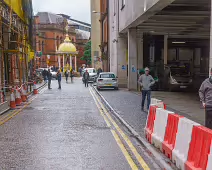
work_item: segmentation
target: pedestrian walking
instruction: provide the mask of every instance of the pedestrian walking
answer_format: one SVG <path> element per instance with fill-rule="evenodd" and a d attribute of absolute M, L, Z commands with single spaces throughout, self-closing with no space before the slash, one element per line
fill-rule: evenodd
<path fill-rule="evenodd" d="M 68 83 L 68 74 L 69 76 L 68 70 L 65 71 L 66 83 Z"/>
<path fill-rule="evenodd" d="M 103 72 L 103 71 L 100 67 L 97 72 L 98 77 L 99 75 L 99 74 Z"/>
<path fill-rule="evenodd" d="M 210 77 L 205 80 L 201 85 L 200 90 L 199 88 L 199 93 L 200 101 L 201 101 L 203 106 L 205 109 L 205 126 L 208 128 L 212 129 L 212 69 L 211 67 L 210 74 L 211 74 Z"/>
<path fill-rule="evenodd" d="M 70 71 L 71 82 L 73 83 L 74 72 L 72 68 Z"/>
<path fill-rule="evenodd" d="M 42 73 L 43 79 L 44 77 L 44 80 L 45 84 L 48 78 L 48 74 L 47 76 L 48 72 L 45 68 Z"/>
<path fill-rule="evenodd" d="M 83 75 L 85 86 L 86 87 L 88 87 L 89 74 L 87 68 L 86 71 Z"/>
<path fill-rule="evenodd" d="M 53 89 L 51 87 L 52 73 L 51 74 L 50 70 L 49 68 L 47 73 L 48 83 L 48 89 Z"/>
<path fill-rule="evenodd" d="M 145 69 L 145 73 L 140 76 L 138 82 L 140 84 L 141 88 L 142 97 L 141 108 L 143 112 L 144 110 L 144 106 L 146 98 L 147 96 L 147 110 L 149 110 L 149 108 L 151 100 L 151 87 L 154 85 L 155 81 L 151 75 L 149 73 L 149 68 L 146 67 Z"/>
<path fill-rule="evenodd" d="M 59 69 L 57 73 L 58 87 L 59 85 L 58 89 L 61 89 L 61 85 L 62 75 Z"/>

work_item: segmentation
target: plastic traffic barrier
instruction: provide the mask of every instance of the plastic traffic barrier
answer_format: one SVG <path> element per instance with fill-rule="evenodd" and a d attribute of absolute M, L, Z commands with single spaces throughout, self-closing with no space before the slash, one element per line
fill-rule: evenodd
<path fill-rule="evenodd" d="M 162 143 L 163 143 L 166 130 L 167 122 L 169 113 L 170 114 L 174 114 L 173 112 L 165 110 L 161 108 L 157 108 L 156 111 L 156 117 L 154 123 L 154 129 L 152 135 L 152 144 L 156 146 L 155 147 L 160 149 L 162 152 Z"/>
<path fill-rule="evenodd" d="M 26 102 L 27 98 L 26 96 L 27 96 L 23 85 L 21 88 L 21 98 L 23 102 Z"/>
<path fill-rule="evenodd" d="M 186 118 L 183 118 L 179 119 L 178 127 L 178 131 L 176 137 L 176 141 L 174 150 L 172 152 L 172 162 L 176 164 L 177 168 L 184 170 L 185 168 L 185 163 L 187 160 L 188 153 L 190 141 L 191 141 L 192 134 L 192 130 L 194 126 L 199 126 L 201 125 L 197 123 L 190 120 Z"/>
<path fill-rule="evenodd" d="M 195 126 L 197 127 L 193 127 L 192 136 L 192 138 L 189 149 L 187 162 L 185 164 L 185 170 L 205 170 L 207 166 L 208 162 L 208 156 L 210 152 L 212 136 L 212 130 L 202 126 Z"/>
<path fill-rule="evenodd" d="M 34 82 L 33 89 L 33 94 L 38 94 L 38 90 L 36 84 L 36 82 Z"/>
<path fill-rule="evenodd" d="M 10 100 L 10 107 L 11 109 L 15 109 L 16 108 L 16 104 L 15 99 L 14 89 L 11 89 Z"/>
<path fill-rule="evenodd" d="M 156 113 L 156 109 L 159 108 L 155 105 L 151 105 L 149 111 L 148 115 L 145 130 L 144 128 L 146 138 L 150 144 L 151 142 L 152 144 L 152 136 L 151 138 L 153 131 L 154 125 Z"/>
<path fill-rule="evenodd" d="M 160 102 L 162 101 L 155 98 L 151 98 L 151 105 L 154 105 Z"/>
<path fill-rule="evenodd" d="M 22 103 L 21 95 L 20 92 L 20 88 L 19 90 L 18 86 L 16 86 L 15 95 L 15 102 L 17 106 L 21 105 Z"/>
<path fill-rule="evenodd" d="M 206 170 L 212 170 L 212 142 L 211 140 L 210 153 L 208 157 L 208 162 Z"/>
<path fill-rule="evenodd" d="M 178 128 L 179 119 L 183 118 L 183 117 L 176 114 L 169 114 L 168 116 L 168 120 L 167 124 L 166 131 L 163 143 L 162 144 L 162 149 L 164 154 L 170 159 L 172 159 L 172 152 L 175 146 L 176 136 Z"/>

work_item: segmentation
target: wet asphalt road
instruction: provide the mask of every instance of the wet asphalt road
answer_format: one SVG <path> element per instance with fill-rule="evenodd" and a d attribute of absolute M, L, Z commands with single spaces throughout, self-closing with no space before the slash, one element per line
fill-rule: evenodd
<path fill-rule="evenodd" d="M 53 81 L 51 90 L 46 90 L 41 94 L 26 108 L 6 123 L 0 126 L 0 170 L 6 170 L 10 169 L 19 170 L 88 170 L 126 170 L 131 169 L 131 168 L 118 144 L 106 123 L 101 115 L 89 90 L 89 88 L 85 88 L 80 79 L 75 79 L 76 82 L 67 84 L 63 81 L 61 90 L 57 89 L 57 81 Z M 152 169 L 150 164 L 150 169 Z M 141 167 L 137 169 L 142 169 Z"/>
<path fill-rule="evenodd" d="M 103 90 L 99 92 L 103 95 L 103 96 L 108 102 L 123 119 L 129 124 L 142 136 L 144 136 L 144 128 L 146 124 L 147 114 L 148 116 L 147 112 L 145 112 L 141 111 L 141 96 L 135 94 L 126 90 L 121 90 L 117 91 L 111 90 Z"/>

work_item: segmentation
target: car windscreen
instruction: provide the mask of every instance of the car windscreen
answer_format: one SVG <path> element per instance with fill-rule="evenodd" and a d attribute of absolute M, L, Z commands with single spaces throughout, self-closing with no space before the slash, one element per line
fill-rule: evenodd
<path fill-rule="evenodd" d="M 170 68 L 171 72 L 171 75 L 181 76 L 185 76 L 189 74 L 189 70 L 184 67 L 172 67 Z"/>
<path fill-rule="evenodd" d="M 113 74 L 102 74 L 101 73 L 100 78 L 115 78 L 115 75 Z"/>
<path fill-rule="evenodd" d="M 95 69 L 87 69 L 88 71 L 88 73 L 96 73 Z"/>

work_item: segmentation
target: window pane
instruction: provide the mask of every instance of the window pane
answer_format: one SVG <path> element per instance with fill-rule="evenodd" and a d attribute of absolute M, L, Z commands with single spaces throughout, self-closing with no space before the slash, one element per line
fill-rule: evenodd
<path fill-rule="evenodd" d="M 99 77 L 102 78 L 115 78 L 115 75 L 113 74 L 103 74 Z"/>

